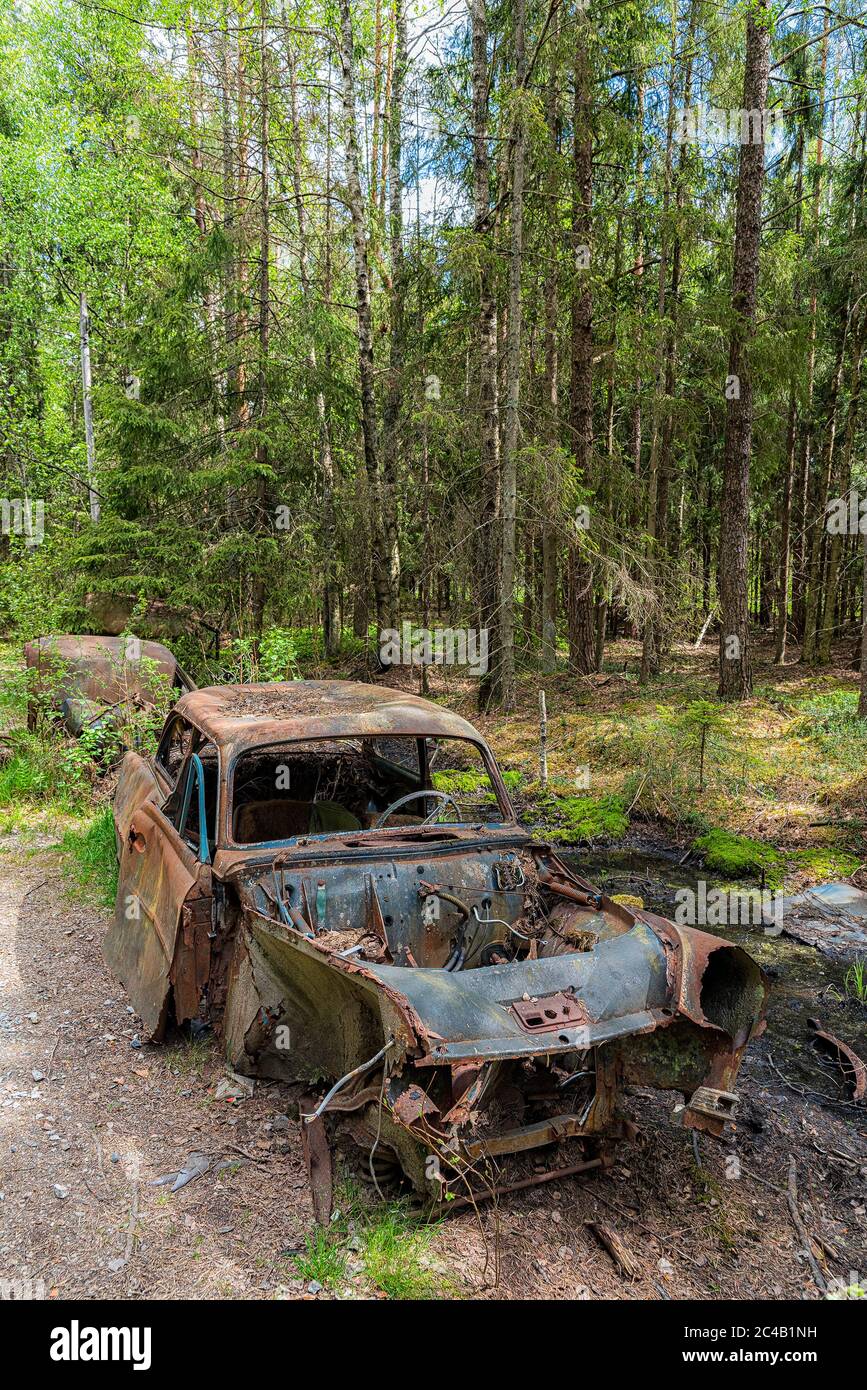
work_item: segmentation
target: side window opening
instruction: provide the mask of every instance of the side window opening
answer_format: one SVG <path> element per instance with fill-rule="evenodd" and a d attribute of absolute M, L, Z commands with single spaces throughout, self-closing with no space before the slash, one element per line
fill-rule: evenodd
<path fill-rule="evenodd" d="M 216 842 L 217 810 L 219 783 L 219 759 L 214 743 L 201 743 L 189 754 L 182 773 L 176 780 L 176 785 L 164 808 L 165 814 L 187 845 L 194 850 L 204 863 L 212 858 Z M 204 807 L 205 837 L 201 835 L 202 807 Z"/>
<path fill-rule="evenodd" d="M 342 834 L 385 827 L 418 826 L 435 821 L 445 824 L 501 821 L 503 813 L 479 748 L 462 739 L 420 739 L 411 735 L 314 740 L 252 750 L 239 756 L 234 768 L 231 798 L 232 838 L 239 844 L 264 843 L 313 834 Z"/>
<path fill-rule="evenodd" d="M 156 761 L 174 787 L 185 760 L 192 748 L 193 738 L 193 727 L 180 716 L 174 716 L 162 734 L 156 756 Z"/>

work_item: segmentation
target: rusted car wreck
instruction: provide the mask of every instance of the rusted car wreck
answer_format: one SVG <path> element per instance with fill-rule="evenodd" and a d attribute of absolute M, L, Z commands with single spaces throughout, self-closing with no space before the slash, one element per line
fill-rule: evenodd
<path fill-rule="evenodd" d="M 158 698 L 160 682 L 165 682 L 176 694 L 195 689 L 195 684 L 181 667 L 171 651 L 162 644 L 129 636 L 67 635 L 41 637 L 25 644 L 25 664 L 32 674 L 29 692 L 28 726 L 34 728 L 40 707 L 47 705 L 55 710 L 70 733 L 78 737 L 86 728 L 97 729 L 120 719 L 127 707 L 152 708 Z"/>
<path fill-rule="evenodd" d="M 120 872 L 116 915 L 104 951 L 151 1035 L 159 1039 L 170 1022 L 209 1021 L 236 1072 L 303 1083 L 302 1126 L 317 1215 L 326 1219 L 331 1203 L 331 1156 L 337 1148 L 359 1159 L 380 1190 L 397 1177 L 433 1199 L 467 1200 L 605 1163 L 608 1142 L 633 1132 L 619 1093 L 625 1085 L 642 1084 L 683 1093 L 682 1122 L 719 1135 L 737 1103 L 733 1088 L 745 1045 L 763 1026 L 765 977 L 747 953 L 723 940 L 608 899 L 518 825 L 500 772 L 485 742 L 467 721 L 433 703 L 373 686 L 338 681 L 205 688 L 181 697 L 167 720 L 155 758 L 128 753 L 122 765 L 114 808 Z"/>

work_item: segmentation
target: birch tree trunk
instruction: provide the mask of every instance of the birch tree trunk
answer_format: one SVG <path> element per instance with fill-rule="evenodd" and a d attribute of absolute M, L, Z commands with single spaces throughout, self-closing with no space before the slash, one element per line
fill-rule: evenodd
<path fill-rule="evenodd" d="M 95 488 L 95 443 L 92 408 L 92 388 L 90 346 L 90 324 L 88 304 L 85 291 L 81 291 L 79 308 L 80 346 L 82 385 L 83 414 L 85 430 L 87 479 L 89 509 L 91 520 L 95 525 L 100 519 L 100 503 Z"/>

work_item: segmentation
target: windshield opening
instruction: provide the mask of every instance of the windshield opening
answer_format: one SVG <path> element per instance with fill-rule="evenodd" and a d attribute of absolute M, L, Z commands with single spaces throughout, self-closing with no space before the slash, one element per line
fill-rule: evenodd
<path fill-rule="evenodd" d="M 313 740 L 253 749 L 241 755 L 235 762 L 230 803 L 232 840 L 238 844 L 268 843 L 300 836 L 349 833 L 377 829 L 500 823 L 511 815 L 507 805 L 501 806 L 480 748 L 469 740 L 454 738 L 424 738 L 402 735 Z"/>

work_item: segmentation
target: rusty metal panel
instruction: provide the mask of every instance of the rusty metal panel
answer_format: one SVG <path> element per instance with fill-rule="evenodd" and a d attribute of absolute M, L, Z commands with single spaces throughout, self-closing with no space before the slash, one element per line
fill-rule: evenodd
<path fill-rule="evenodd" d="M 132 815 L 127 839 L 121 847 L 115 918 L 106 935 L 103 951 L 106 961 L 124 985 L 148 1032 L 156 1035 L 162 1028 L 183 904 L 198 883 L 202 869 L 192 852 L 172 834 L 158 809 L 147 801 Z"/>
<path fill-rule="evenodd" d="M 157 642 L 139 641 L 136 651 L 140 654 L 131 658 L 128 638 L 87 635 L 42 637 L 25 645 L 26 666 L 50 677 L 52 672 L 62 672 L 64 679 L 62 695 L 79 695 L 103 703 L 134 697 L 151 698 L 152 692 L 148 685 L 149 671 L 145 672 L 140 665 L 140 657 L 153 664 L 158 673 L 174 684 L 178 667 L 175 658 L 168 648 Z"/>

